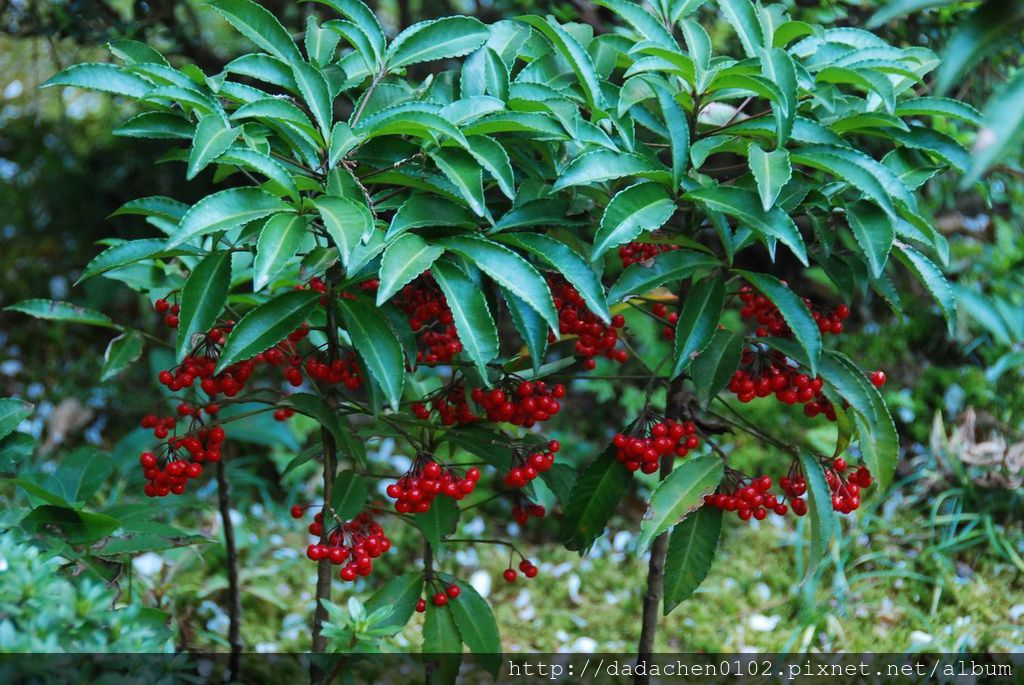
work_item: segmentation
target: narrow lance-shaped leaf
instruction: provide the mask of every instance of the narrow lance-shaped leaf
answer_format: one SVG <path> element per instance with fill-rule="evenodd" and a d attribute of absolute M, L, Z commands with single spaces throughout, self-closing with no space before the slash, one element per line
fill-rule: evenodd
<path fill-rule="evenodd" d="M 315 0 L 330 7 L 356 25 L 369 43 L 374 58 L 369 67 L 375 67 L 383 55 L 384 51 L 385 39 L 384 33 L 376 16 L 372 10 L 360 0 Z"/>
<path fill-rule="evenodd" d="M 324 139 L 329 140 L 333 114 L 333 103 L 327 81 L 320 69 L 315 66 L 303 61 L 293 64 L 294 77 L 298 88 L 313 116 Z"/>
<path fill-rule="evenodd" d="M 408 27 L 393 40 L 384 58 L 388 68 L 392 70 L 418 63 L 462 56 L 474 51 L 485 43 L 489 35 L 489 31 L 486 25 L 474 18 L 463 16 L 455 16 L 421 22 Z"/>
<path fill-rule="evenodd" d="M 562 522 L 562 537 L 568 550 L 586 551 L 603 531 L 618 504 L 630 486 L 629 472 L 622 463 L 614 457 L 614 446 L 610 445 L 590 466 L 580 473 L 574 485 Z"/>
<path fill-rule="evenodd" d="M 772 108 L 776 121 L 776 141 L 777 147 L 782 148 L 788 141 L 792 132 L 798 104 L 798 86 L 796 68 L 792 58 L 783 48 L 769 48 L 759 52 L 761 61 L 763 75 L 771 82 L 777 86 L 781 96 L 781 102 L 772 102 Z"/>
<path fill-rule="evenodd" d="M 489 216 L 484 198 L 482 171 L 478 162 L 465 151 L 449 148 L 445 148 L 429 153 L 431 158 L 442 172 L 455 187 L 472 211 L 479 216 Z"/>
<path fill-rule="evenodd" d="M 650 499 L 649 510 L 641 524 L 640 532 L 637 542 L 639 549 L 646 549 L 656 537 L 700 507 L 703 502 L 704 496 L 713 492 L 723 477 L 724 469 L 722 461 L 715 454 L 691 459 L 676 469 L 657 486 Z"/>
<path fill-rule="evenodd" d="M 196 128 L 193 144 L 189 157 L 186 177 L 190 181 L 211 162 L 225 152 L 238 137 L 241 129 L 229 127 L 221 116 L 215 115 L 209 115 L 202 118 Z"/>
<path fill-rule="evenodd" d="M 481 664 L 493 677 L 497 678 L 502 666 L 501 642 L 498 627 L 489 604 L 469 583 L 461 584 L 462 591 L 457 601 L 450 602 L 455 621 L 463 642 L 479 660 Z M 449 584 L 456 582 L 456 578 L 449 576 L 442 576 L 443 580 Z"/>
<path fill-rule="evenodd" d="M 658 89 L 659 102 L 668 133 L 672 159 L 672 179 L 673 193 L 679 187 L 689 161 L 690 132 L 685 113 L 667 89 Z"/>
<path fill-rule="evenodd" d="M 990 167 L 1007 154 L 1020 149 L 1024 139 L 1024 67 L 1021 67 L 986 105 L 984 126 L 979 132 L 973 151 L 972 163 L 967 173 L 961 182 L 961 187 L 966 187 L 978 180 Z"/>
<path fill-rule="evenodd" d="M 128 331 L 112 339 L 108 345 L 104 354 L 100 380 L 105 382 L 115 377 L 122 371 L 136 361 L 142 354 L 144 348 L 141 334 L 134 331 Z"/>
<path fill-rule="evenodd" d="M 546 37 L 566 60 L 576 75 L 590 109 L 604 110 L 605 104 L 599 78 L 589 53 L 580 45 L 578 41 L 552 18 L 544 19 L 538 16 L 522 16 L 517 19 L 530 25 Z"/>
<path fill-rule="evenodd" d="M 666 616 L 683 601 L 690 597 L 705 579 L 711 567 L 719 542 L 722 520 L 722 510 L 713 507 L 703 506 L 674 527 L 670 535 L 665 567 L 664 588 L 664 606 L 663 612 Z"/>
<path fill-rule="evenodd" d="M 319 301 L 321 295 L 314 291 L 290 291 L 282 294 L 258 306 L 242 317 L 227 338 L 218 363 L 217 373 L 234 363 L 251 357 L 270 348 L 304 323 Z"/>
<path fill-rule="evenodd" d="M 441 247 L 429 244 L 417 235 L 406 232 L 392 242 L 384 251 L 379 272 L 380 284 L 377 291 L 376 303 L 379 307 L 407 284 L 425 272 L 445 250 Z"/>
<path fill-rule="evenodd" d="M 605 149 L 601 149 L 582 154 L 574 160 L 564 169 L 552 188 L 558 190 L 577 185 L 586 185 L 631 176 L 646 177 L 667 185 L 671 182 L 671 176 L 668 172 L 646 159 L 636 154 L 619 152 Z"/>
<path fill-rule="evenodd" d="M 809 368 L 812 376 L 816 375 L 818 361 L 820 357 L 822 344 L 820 331 L 816 322 L 802 299 L 787 286 L 773 276 L 741 270 L 735 272 L 742 276 L 755 288 L 773 302 L 807 355 Z"/>
<path fill-rule="evenodd" d="M 766 152 L 754 142 L 748 148 L 748 164 L 757 184 L 758 192 L 764 211 L 768 213 L 774 205 L 783 187 L 788 183 L 792 176 L 792 169 L 788 154 L 785 149 L 777 149 L 771 152 Z"/>
<path fill-rule="evenodd" d="M 644 231 L 655 231 L 665 224 L 675 211 L 675 204 L 662 185 L 652 182 L 642 182 L 620 191 L 610 200 L 605 210 L 594 238 L 591 259 L 596 260 L 609 250 L 633 240 Z"/>
<path fill-rule="evenodd" d="M 60 86 L 67 86 L 99 91 L 139 99 L 143 98 L 155 85 L 140 76 L 133 74 L 114 64 L 98 63 L 82 63 L 70 67 L 55 75 L 42 84 L 41 88 Z"/>
<path fill-rule="evenodd" d="M 54 300 L 36 298 L 21 301 L 13 305 L 5 307 L 5 311 L 15 311 L 37 318 L 46 320 L 70 322 L 109 328 L 119 328 L 107 315 L 98 311 L 82 307 L 66 302 Z"/>
<path fill-rule="evenodd" d="M 725 388 L 732 376 L 739 366 L 744 342 L 743 337 L 726 330 L 716 330 L 710 343 L 693 361 L 691 374 L 696 390 L 698 400 L 703 408 L 707 408 L 714 397 Z"/>
<path fill-rule="evenodd" d="M 231 277 L 231 253 L 227 251 L 218 251 L 210 254 L 197 264 L 188 278 L 182 290 L 180 306 L 180 318 L 175 350 L 177 361 L 181 362 L 192 348 L 195 338 L 204 334 L 215 325 L 226 303 Z"/>
<path fill-rule="evenodd" d="M 676 327 L 674 361 L 671 377 L 675 378 L 691 365 L 693 360 L 711 341 L 717 329 L 719 319 L 724 308 L 725 296 L 725 283 L 720 273 L 698 281 L 689 292 L 683 304 Z"/>
<path fill-rule="evenodd" d="M 344 197 L 324 196 L 314 201 L 326 230 L 339 250 L 343 265 L 347 266 L 350 258 L 357 245 L 373 231 L 373 217 L 366 205 Z"/>
<path fill-rule="evenodd" d="M 834 534 L 835 518 L 830 491 L 822 467 L 816 457 L 802 450 L 799 456 L 801 466 L 807 483 L 808 521 L 811 532 L 811 547 L 806 576 L 810 576 L 815 570 L 823 557 Z"/>
<path fill-rule="evenodd" d="M 766 44 L 756 10 L 751 0 L 718 0 L 718 4 L 723 14 L 735 31 L 745 54 L 749 57 L 756 57 L 758 50 Z"/>
<path fill-rule="evenodd" d="M 224 231 L 239 227 L 251 221 L 279 212 L 294 212 L 294 207 L 271 194 L 258 188 L 245 187 L 228 189 L 208 196 L 198 202 L 186 212 L 174 233 L 168 241 L 168 248 L 176 247 L 196 237 L 219 231 Z"/>
<path fill-rule="evenodd" d="M 877 206 L 867 202 L 862 201 L 846 205 L 847 218 L 853 236 L 864 254 L 873 277 L 877 278 L 882 275 L 895 237 L 895 232 L 890 218 Z"/>
<path fill-rule="evenodd" d="M 243 35 L 263 50 L 288 63 L 293 63 L 301 60 L 301 54 L 288 32 L 269 10 L 250 0 L 214 0 L 209 4 Z"/>
<path fill-rule="evenodd" d="M 487 378 L 487 364 L 497 356 L 499 347 L 498 331 L 491 314 L 483 291 L 461 268 L 446 259 L 435 262 L 431 268 L 432 275 L 446 297 L 463 349 L 476 365 L 482 377 Z"/>
<path fill-rule="evenodd" d="M 336 515 L 343 520 L 349 520 L 362 512 L 366 504 L 369 488 L 366 479 L 351 470 L 344 470 L 338 474 L 333 483 L 330 504 Z"/>
<path fill-rule="evenodd" d="M 646 293 L 657 287 L 692 276 L 695 272 L 720 266 L 720 262 L 713 256 L 706 253 L 680 249 L 659 254 L 648 262 L 630 265 L 608 291 L 608 303 L 615 304 L 632 295 Z"/>
<path fill-rule="evenodd" d="M 954 331 L 956 319 L 956 296 L 953 290 L 937 265 L 917 250 L 897 240 L 895 254 L 915 275 L 918 279 L 929 291 L 938 303 L 947 323 L 950 334 Z"/>
<path fill-rule="evenodd" d="M 401 345 L 387 320 L 380 311 L 360 300 L 339 299 L 337 303 L 344 325 L 356 351 L 363 360 L 370 373 L 381 388 L 393 410 L 397 410 L 400 402 L 405 380 L 405 363 Z"/>
<path fill-rule="evenodd" d="M 253 290 L 259 291 L 272 281 L 275 277 L 296 254 L 306 231 L 306 218 L 291 214 L 280 214 L 270 218 L 264 226 L 257 241 L 257 247 L 253 270 Z"/>
<path fill-rule="evenodd" d="M 531 358 L 532 366 L 535 373 L 539 373 L 548 345 L 548 327 L 543 318 L 530 306 L 513 294 L 502 288 L 502 296 L 508 308 L 509 314 L 516 329 L 525 343 Z"/>

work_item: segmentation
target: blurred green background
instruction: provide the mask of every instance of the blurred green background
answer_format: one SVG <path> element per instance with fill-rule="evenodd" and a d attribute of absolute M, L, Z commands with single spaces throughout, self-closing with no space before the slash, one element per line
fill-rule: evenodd
<path fill-rule="evenodd" d="M 956 338 L 947 339 L 937 311 L 914 306 L 901 318 L 870 298 L 857 308 L 842 348 L 867 368 L 884 368 L 891 379 L 884 389 L 904 442 L 899 484 L 884 498 L 874 498 L 844 525 L 844 534 L 824 568 L 802 584 L 803 531 L 773 519 L 751 525 L 730 525 L 711 574 L 699 593 L 664 621 L 658 647 L 665 650 L 1019 651 L 1024 648 L 1024 382 L 1024 154 L 1017 153 L 990 173 L 987 186 L 958 191 L 956 177 L 934 176 L 921 190 L 951 246 L 950 272 L 962 304 Z M 0 643 L 10 651 L 220 649 L 227 647 L 226 581 L 214 482 L 174 501 L 143 502 L 136 458 L 145 439 L 134 426 L 158 394 L 149 376 L 164 363 L 158 358 L 110 381 L 98 380 L 109 332 L 42 322 L 0 310 L 0 396 L 25 398 L 36 409 L 0 447 L 0 471 L 6 476 L 76 473 L 75 467 L 102 457 L 108 478 L 75 485 L 74 496 L 86 506 L 118 515 L 131 533 L 118 551 L 120 562 L 98 564 L 71 545 L 25 523 L 26 491 L 9 480 L 0 481 Z M 72 285 L 103 237 L 141 238 L 142 223 L 108 214 L 131 198 L 160 194 L 192 202 L 210 191 L 202 182 L 186 185 L 178 166 L 156 163 L 163 147 L 110 136 L 110 127 L 129 113 L 118 99 L 79 91 L 36 88 L 58 69 L 82 60 L 106 60 L 105 42 L 126 37 L 153 43 L 176 63 L 192 62 L 213 73 L 243 48 L 221 18 L 200 3 L 169 0 L 0 0 L 0 308 L 31 296 L 71 300 L 160 335 L 147 303 L 110 280 Z M 585 559 L 558 547 L 553 526 L 535 522 L 519 533 L 542 571 L 537 581 L 507 585 L 498 580 L 505 560 L 465 548 L 445 562 L 493 600 L 507 650 L 629 650 L 636 643 L 645 562 L 633 554 L 630 540 L 643 505 L 639 496 L 615 518 L 611 532 Z M 311 428 L 297 417 L 289 426 L 256 424 L 232 432 L 244 441 L 230 457 L 243 593 L 242 638 L 247 651 L 308 649 L 315 566 L 301 557 L 308 538 L 286 509 L 316 491 L 314 463 L 281 475 Z M 577 458 L 585 461 L 643 402 L 642 391 L 597 380 L 582 384 L 550 432 Z M 374 4 L 389 33 L 426 18 L 462 12 L 490 21 L 531 11 L 610 30 L 608 12 L 584 0 L 571 2 L 425 0 Z M 952 29 L 979 3 L 962 1 L 894 20 L 879 28 L 888 41 L 943 50 Z M 1020 30 L 1015 39 L 970 71 L 955 95 L 981 107 L 1010 71 L 1021 66 Z M 862 27 L 883 2 L 832 0 L 785 2 L 794 18 Z M 275 0 L 262 2 L 295 32 L 319 5 Z M 504 510 L 483 506 L 463 517 L 463 531 L 508 527 Z M 771 448 L 740 440 L 735 449 L 740 466 L 772 462 Z M 701 10 L 700 19 L 717 42 L 733 39 L 713 6 Z M 754 405 L 754 420 L 798 428 L 799 418 Z M 389 646 L 418 646 L 418 617 Z M 406 457 L 387 441 L 371 446 L 399 462 Z M 392 554 L 378 579 L 402 568 L 407 560 Z M 970 144 L 974 135 L 950 124 L 947 132 Z M 342 599 L 369 589 L 361 582 L 339 593 Z"/>

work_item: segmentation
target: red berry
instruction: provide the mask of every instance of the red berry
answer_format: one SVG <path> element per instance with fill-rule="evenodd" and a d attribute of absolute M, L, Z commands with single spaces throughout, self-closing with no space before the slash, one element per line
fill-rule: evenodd
<path fill-rule="evenodd" d="M 454 599 L 458 597 L 461 593 L 461 589 L 458 585 L 453 583 L 447 587 L 446 592 L 448 597 Z"/>
<path fill-rule="evenodd" d="M 513 569 L 509 568 L 504 571 L 503 575 L 504 581 L 511 583 L 515 581 L 517 577 L 517 572 Z"/>
<path fill-rule="evenodd" d="M 290 510 L 291 516 L 296 519 L 302 518 L 304 514 L 304 510 L 302 506 L 298 505 L 293 505 Z"/>
<path fill-rule="evenodd" d="M 421 598 L 417 602 L 415 610 L 419 613 L 422 613 L 426 611 L 427 605 L 425 599 Z"/>
<path fill-rule="evenodd" d="M 434 594 L 432 601 L 435 606 L 441 607 L 445 606 L 448 602 L 448 596 L 443 592 L 438 592 Z"/>
<path fill-rule="evenodd" d="M 878 370 L 873 372 L 869 376 L 870 382 L 877 387 L 882 387 L 886 383 L 887 377 L 886 373 L 882 370 Z"/>

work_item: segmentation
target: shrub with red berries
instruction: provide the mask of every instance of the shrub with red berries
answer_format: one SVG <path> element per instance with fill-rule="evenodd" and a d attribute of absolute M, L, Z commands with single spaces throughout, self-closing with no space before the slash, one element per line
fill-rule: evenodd
<path fill-rule="evenodd" d="M 480 470 L 475 467 L 470 467 L 460 474 L 456 467 L 446 466 L 436 461 L 431 454 L 422 453 L 417 456 L 409 470 L 395 482 L 388 485 L 386 489 L 387 495 L 395 501 L 394 508 L 397 513 L 423 513 L 429 511 L 431 504 L 437 497 L 442 495 L 457 501 L 472 493 L 480 478 Z"/>
<path fill-rule="evenodd" d="M 640 471 L 649 474 L 658 471 L 662 457 L 683 458 L 700 447 L 701 441 L 696 432 L 696 424 L 692 421 L 678 422 L 674 420 L 648 417 L 637 430 L 627 433 L 617 433 L 613 439 L 615 459 L 624 464 L 629 471 Z"/>

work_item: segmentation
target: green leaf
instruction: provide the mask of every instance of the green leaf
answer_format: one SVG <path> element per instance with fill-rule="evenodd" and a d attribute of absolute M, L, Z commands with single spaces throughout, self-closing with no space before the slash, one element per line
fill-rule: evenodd
<path fill-rule="evenodd" d="M 438 196 L 427 194 L 419 194 L 411 197 L 400 206 L 393 217 L 385 238 L 389 241 L 409 230 L 415 228 L 443 226 L 471 228 L 476 226 L 476 220 L 472 213 L 463 206 Z"/>
<path fill-rule="evenodd" d="M 121 137 L 162 139 L 193 139 L 195 127 L 186 119 L 176 114 L 164 112 L 145 112 L 127 120 L 112 131 L 113 135 Z"/>
<path fill-rule="evenodd" d="M 1011 78 L 986 105 L 984 126 L 979 132 L 973 151 L 973 158 L 969 170 L 961 182 L 961 187 L 965 188 L 976 181 L 994 164 L 1007 155 L 1019 150 L 1024 142 L 1024 66 L 1017 69 Z"/>
<path fill-rule="evenodd" d="M 679 187 L 689 161 L 690 132 L 685 113 L 667 89 L 658 89 L 659 102 L 666 128 L 669 134 L 669 140 L 672 157 L 672 184 L 674 190 Z"/>
<path fill-rule="evenodd" d="M 782 189 L 792 179 L 792 169 L 789 159 L 789 153 L 784 149 L 777 149 L 771 152 L 766 152 L 755 143 L 751 143 L 748 148 L 748 164 L 757 184 L 759 194 L 764 211 L 769 212 L 774 205 Z"/>
<path fill-rule="evenodd" d="M 288 395 L 281 404 L 307 416 L 313 419 L 328 431 L 334 438 L 342 455 L 361 465 L 366 465 L 366 450 L 363 440 L 356 438 L 354 431 L 347 418 L 341 415 L 322 398 L 310 393 L 300 392 Z"/>
<path fill-rule="evenodd" d="M 231 251 L 219 251 L 211 253 L 197 264 L 186 281 L 182 291 L 179 323 L 176 344 L 176 358 L 179 364 L 193 348 L 195 338 L 203 335 L 215 325 L 226 303 L 231 280 Z"/>
<path fill-rule="evenodd" d="M 596 4 L 607 8 L 623 19 L 643 38 L 662 47 L 670 49 L 677 49 L 677 45 L 670 31 L 651 13 L 646 9 L 635 3 L 628 0 L 594 0 Z"/>
<path fill-rule="evenodd" d="M 726 386 L 734 373 L 739 367 L 744 342 L 743 337 L 726 330 L 716 330 L 710 343 L 693 361 L 691 372 L 698 400 L 703 408 L 707 408 L 711 402 Z"/>
<path fill-rule="evenodd" d="M 958 21 L 955 29 L 947 41 L 936 75 L 935 90 L 940 95 L 945 94 L 958 84 L 968 71 L 986 57 L 1012 41 L 1019 40 L 1020 31 L 1024 25 L 1024 5 L 1015 2 L 1007 3 L 1000 0 L 990 0 L 983 3 L 964 20 Z"/>
<path fill-rule="evenodd" d="M 368 66 L 375 67 L 383 54 L 385 43 L 385 36 L 380 24 L 374 12 L 365 4 L 359 0 L 315 0 L 326 5 L 347 18 L 358 27 L 370 45 L 374 58 L 374 63 Z"/>
<path fill-rule="evenodd" d="M 606 149 L 601 149 L 585 153 L 573 160 L 562 172 L 553 186 L 554 191 L 577 185 L 587 185 L 632 176 L 649 178 L 665 185 L 671 183 L 671 175 L 648 160 L 636 154 L 619 152 Z"/>
<path fill-rule="evenodd" d="M 302 240 L 306 233 L 306 218 L 301 216 L 292 214 L 279 214 L 270 218 L 261 231 L 257 241 L 256 254 L 253 267 L 253 289 L 258 292 L 271 282 L 297 253 Z"/>
<path fill-rule="evenodd" d="M 516 296 L 502 288 L 502 295 L 507 305 L 510 316 L 516 329 L 525 343 L 530 356 L 534 373 L 539 372 L 548 346 L 548 327 L 543 318 L 531 307 Z"/>
<path fill-rule="evenodd" d="M 445 239 L 437 243 L 474 264 L 493 280 L 517 296 L 538 312 L 544 318 L 551 330 L 557 333 L 559 329 L 558 316 L 555 310 L 548 286 L 543 277 L 519 255 L 506 247 L 484 238 L 466 236 Z"/>
<path fill-rule="evenodd" d="M 365 479 L 352 470 L 342 470 L 333 481 L 330 506 L 337 516 L 346 521 L 355 517 L 363 511 L 369 492 L 369 486 Z"/>
<path fill-rule="evenodd" d="M 954 0 L 889 0 L 889 2 L 876 11 L 868 21 L 866 26 L 870 29 L 875 29 L 892 20 L 910 13 L 929 8 L 953 4 Z"/>
<path fill-rule="evenodd" d="M 454 532 L 459 520 L 460 510 L 456 502 L 448 497 L 438 497 L 432 501 L 429 511 L 414 515 L 413 521 L 424 537 L 426 541 L 436 549 L 442 544 L 443 539 Z"/>
<path fill-rule="evenodd" d="M 982 114 L 970 104 L 949 98 L 933 96 L 926 96 L 902 101 L 896 105 L 894 114 L 899 117 L 920 116 L 929 116 L 941 119 L 953 118 L 977 126 L 982 124 L 983 120 Z"/>
<path fill-rule="evenodd" d="M 542 34 L 551 42 L 555 49 L 567 62 L 575 74 L 586 99 L 588 110 L 602 110 L 606 107 L 599 78 L 589 53 L 581 46 L 577 40 L 551 17 L 544 19 L 538 16 L 522 16 L 517 19 L 528 24 Z"/>
<path fill-rule="evenodd" d="M 296 63 L 303 58 L 288 32 L 270 11 L 258 4 L 249 0 L 213 0 L 208 4 L 219 13 L 243 35 L 263 50 L 288 63 Z"/>
<path fill-rule="evenodd" d="M 357 202 L 348 198 L 332 196 L 322 196 L 313 202 L 319 213 L 326 230 L 339 250 L 343 265 L 347 267 L 354 250 L 358 244 L 368 237 L 373 229 L 373 217 L 365 202 Z"/>
<path fill-rule="evenodd" d="M 341 159 L 345 157 L 358 143 L 358 139 L 354 134 L 350 126 L 344 122 L 337 122 L 332 129 L 329 144 L 329 157 L 328 168 L 331 169 L 335 167 Z"/>
<path fill-rule="evenodd" d="M 742 188 L 724 185 L 718 185 L 696 189 L 683 197 L 699 201 L 709 209 L 736 217 L 741 223 L 757 231 L 771 247 L 773 241 L 778 240 L 786 244 L 804 265 L 808 264 L 806 249 L 803 239 L 797 226 L 786 212 L 779 207 L 773 207 L 768 211 L 764 210 L 756 194 Z"/>
<path fill-rule="evenodd" d="M 421 570 L 413 571 L 392 578 L 365 602 L 366 613 L 371 614 L 380 609 L 385 609 L 389 612 L 377 623 L 376 628 L 387 628 L 397 633 L 400 629 L 406 625 L 413 614 L 424 587 L 423 574 Z"/>
<path fill-rule="evenodd" d="M 110 216 L 129 215 L 138 215 L 160 219 L 164 221 L 176 224 L 183 218 L 190 206 L 165 196 L 151 196 L 130 201 L 126 203 Z"/>
<path fill-rule="evenodd" d="M 800 164 L 825 171 L 848 183 L 851 187 L 876 203 L 889 215 L 895 218 L 897 213 L 892 202 L 894 198 L 908 206 L 913 206 L 913 197 L 899 178 L 885 166 L 863 153 L 850 149 L 827 145 L 813 145 L 799 148 L 791 151 L 791 159 L 794 164 Z"/>
<path fill-rule="evenodd" d="M 680 312 L 676 328 L 674 360 L 671 378 L 675 378 L 690 366 L 695 357 L 710 344 L 717 328 L 725 304 L 725 283 L 723 277 L 719 274 L 701 280 L 695 284 L 687 295 Z"/>
<path fill-rule="evenodd" d="M 488 306 L 483 290 L 461 268 L 449 261 L 441 260 L 433 263 L 431 272 L 446 298 L 463 349 L 474 363 L 483 378 L 487 378 L 487 364 L 497 356 L 499 349 L 498 331 Z"/>
<path fill-rule="evenodd" d="M 723 14 L 736 33 L 747 57 L 756 57 L 759 49 L 763 48 L 766 44 L 756 10 L 751 0 L 718 0 L 718 4 Z"/>
<path fill-rule="evenodd" d="M 515 198 L 514 175 L 509 157 L 504 147 L 490 137 L 477 135 L 466 138 L 467 150 L 479 164 L 483 168 L 494 178 L 503 194 L 511 200 Z"/>
<path fill-rule="evenodd" d="M 118 268 L 156 257 L 165 253 L 165 241 L 160 239 L 141 239 L 128 241 L 109 247 L 94 258 L 87 264 L 81 275 L 76 281 L 76 285 L 87 279 Z"/>
<path fill-rule="evenodd" d="M 236 362 L 247 359 L 268 349 L 280 341 L 304 323 L 319 303 L 320 293 L 313 291 L 304 290 L 286 292 L 258 306 L 242 317 L 227 338 L 217 365 L 217 373 Z"/>
<path fill-rule="evenodd" d="M 776 121 L 776 143 L 778 148 L 782 148 L 788 141 L 791 135 L 798 105 L 798 88 L 796 68 L 792 57 L 783 48 L 770 48 L 759 52 L 761 59 L 762 72 L 765 77 L 777 86 L 781 97 L 781 102 L 772 102 L 772 108 Z"/>
<path fill-rule="evenodd" d="M 596 460 L 579 475 L 573 487 L 570 499 L 565 508 L 561 531 L 561 537 L 569 550 L 584 551 L 602 534 L 616 507 L 629 488 L 632 480 L 629 471 L 614 457 L 615 445 L 609 445 Z"/>
<path fill-rule="evenodd" d="M 480 47 L 485 43 L 490 34 L 486 25 L 474 18 L 463 16 L 453 16 L 414 24 L 403 31 L 394 39 L 388 49 L 384 60 L 389 70 L 393 70 L 421 62 L 441 60 L 466 55 Z"/>
<path fill-rule="evenodd" d="M 404 233 L 387 247 L 383 254 L 379 274 L 380 282 L 375 303 L 379 306 L 391 298 L 408 283 L 429 269 L 439 256 L 445 252 L 443 248 L 429 244 L 417 235 L 409 233 Z"/>
<path fill-rule="evenodd" d="M 320 26 L 315 16 L 309 15 L 306 19 L 306 30 L 304 40 L 308 61 L 312 64 L 322 67 L 333 61 L 341 37 L 338 33 Z"/>
<path fill-rule="evenodd" d="M 0 398 L 0 439 L 5 438 L 16 430 L 21 421 L 28 417 L 31 413 L 34 407 L 32 404 L 15 398 Z"/>
<path fill-rule="evenodd" d="M 168 248 L 176 247 L 196 237 L 215 232 L 233 229 L 260 218 L 279 212 L 294 212 L 294 207 L 271 194 L 258 188 L 244 187 L 229 189 L 214 193 L 204 198 L 191 207 L 182 218 L 175 232 L 168 241 Z"/>
<path fill-rule="evenodd" d="M 224 119 L 217 115 L 210 115 L 202 118 L 196 128 L 193 144 L 189 157 L 186 178 L 190 181 L 211 162 L 225 152 L 237 138 L 241 129 L 228 127 Z"/>
<path fill-rule="evenodd" d="M 895 254 L 900 260 L 930 292 L 938 304 L 946 320 L 950 336 L 954 332 L 956 320 L 956 298 L 953 290 L 939 268 L 923 254 L 906 244 L 898 241 L 894 243 L 896 249 Z"/>
<path fill-rule="evenodd" d="M 360 300 L 339 299 L 337 303 L 343 322 L 355 349 L 366 365 L 370 373 L 380 386 L 393 410 L 397 411 L 401 399 L 405 378 L 405 363 L 401 345 L 387 320 L 379 310 Z"/>
<path fill-rule="evenodd" d="M 824 556 L 835 532 L 836 522 L 830 492 L 822 466 L 814 456 L 802 450 L 799 456 L 802 469 L 807 483 L 808 521 L 811 531 L 811 543 L 810 556 L 805 577 L 811 576 Z"/>
<path fill-rule="evenodd" d="M 502 666 L 502 648 L 498 627 L 489 604 L 469 583 L 461 583 L 460 587 L 462 591 L 457 600 L 449 602 L 457 626 L 462 640 L 477 657 L 481 666 L 496 679 Z M 454 582 L 454 578 L 446 577 L 445 582 Z"/>
<path fill-rule="evenodd" d="M 608 304 L 615 304 L 632 295 L 646 293 L 667 283 L 673 283 L 691 276 L 698 270 L 715 268 L 721 265 L 713 256 L 700 252 L 685 250 L 673 250 L 656 256 L 648 262 L 632 264 L 623 271 L 619 278 L 608 291 Z"/>
<path fill-rule="evenodd" d="M 803 300 L 787 286 L 773 276 L 740 270 L 734 271 L 742 276 L 755 288 L 775 304 L 783 318 L 792 331 L 797 341 L 806 352 L 811 375 L 816 375 L 818 362 L 821 355 L 822 344 L 820 331 L 814 319 Z"/>
<path fill-rule="evenodd" d="M 216 160 L 218 164 L 231 165 L 250 170 L 263 175 L 278 185 L 296 202 L 301 201 L 298 189 L 293 178 L 285 168 L 283 164 L 266 154 L 245 148 L 236 147 L 228 150 Z"/>
<path fill-rule="evenodd" d="M 453 185 L 475 214 L 482 217 L 489 215 L 484 197 L 481 167 L 470 154 L 462 150 L 451 148 L 445 148 L 429 153 L 430 157 Z"/>
<path fill-rule="evenodd" d="M 428 672 L 431 677 L 428 685 L 441 685 L 456 682 L 462 655 L 462 640 L 455 621 L 451 603 L 441 607 L 434 606 L 430 601 L 427 608 L 424 620 L 422 654 L 434 655 L 428 663 Z"/>
<path fill-rule="evenodd" d="M 705 579 L 711 567 L 719 542 L 723 515 L 720 509 L 707 506 L 703 506 L 694 513 L 675 526 L 671 532 L 665 565 L 664 588 L 664 605 L 663 612 L 666 616 L 682 602 L 690 597 Z"/>
<path fill-rule="evenodd" d="M 50 536 L 55 529 L 69 544 L 90 544 L 98 541 L 114 532 L 120 525 L 120 521 L 110 516 L 69 508 L 50 505 L 43 505 L 33 510 L 20 521 L 20 525 L 30 532 L 39 533 L 45 532 Z"/>
<path fill-rule="evenodd" d="M 312 114 L 325 141 L 329 139 L 333 115 L 333 101 L 327 81 L 320 69 L 315 66 L 304 61 L 299 61 L 292 65 L 294 76 L 298 89 Z"/>
<path fill-rule="evenodd" d="M 600 279 L 586 259 L 566 244 L 547 235 L 523 232 L 502 237 L 502 241 L 528 251 L 542 261 L 559 272 L 580 294 L 589 309 L 607 323 L 611 318 L 604 292 Z"/>
<path fill-rule="evenodd" d="M 139 358 L 143 351 L 143 340 L 141 334 L 130 330 L 112 339 L 105 350 L 100 380 L 105 382 L 113 378 Z"/>
<path fill-rule="evenodd" d="M 131 73 L 116 65 L 103 63 L 82 63 L 71 66 L 55 75 L 42 84 L 40 88 L 59 86 L 67 86 L 99 91 L 139 99 L 147 95 L 150 90 L 154 88 L 154 84 L 141 77 Z"/>
<path fill-rule="evenodd" d="M 724 466 L 718 455 L 708 455 L 687 460 L 660 483 L 651 495 L 648 512 L 641 523 L 637 544 L 639 549 L 646 549 L 656 537 L 686 517 L 702 505 L 704 496 L 711 493 L 716 489 L 724 474 Z"/>
<path fill-rule="evenodd" d="M 675 211 L 675 204 L 663 186 L 657 183 L 645 181 L 623 189 L 613 196 L 606 207 L 599 227 L 595 235 L 591 259 L 596 260 L 609 250 L 633 240 L 644 231 L 655 231 L 665 224 Z"/>
<path fill-rule="evenodd" d="M 882 275 L 895 238 L 895 234 L 891 219 L 875 205 L 862 201 L 846 205 L 846 211 L 850 229 L 858 245 L 865 255 L 872 277 L 877 278 Z"/>
<path fill-rule="evenodd" d="M 38 319 L 69 322 L 111 328 L 119 328 L 107 315 L 98 311 L 77 306 L 66 302 L 39 298 L 24 300 L 9 306 L 4 310 L 23 313 Z"/>

